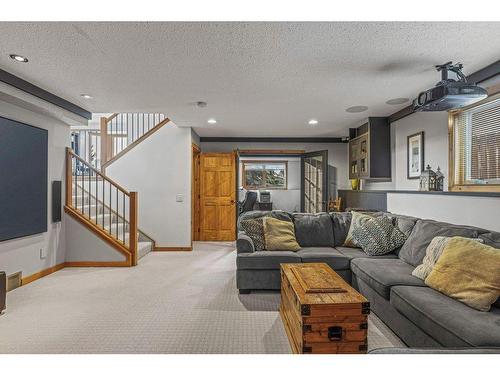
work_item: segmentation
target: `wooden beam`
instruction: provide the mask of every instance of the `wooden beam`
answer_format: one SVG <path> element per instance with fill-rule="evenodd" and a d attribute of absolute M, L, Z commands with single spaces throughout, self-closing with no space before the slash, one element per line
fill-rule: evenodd
<path fill-rule="evenodd" d="M 348 137 L 313 137 L 315 138 L 307 137 L 201 137 L 199 142 L 226 142 L 235 143 L 239 142 L 256 143 L 348 143 Z"/>

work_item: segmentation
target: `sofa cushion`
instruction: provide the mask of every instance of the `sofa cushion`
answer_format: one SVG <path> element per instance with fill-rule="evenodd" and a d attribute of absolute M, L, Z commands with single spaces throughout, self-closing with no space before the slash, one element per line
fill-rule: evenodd
<path fill-rule="evenodd" d="M 500 309 L 494 308 L 489 312 L 482 312 L 471 308 L 430 288 L 425 288 L 409 286 L 396 286 L 391 289 L 390 302 L 394 308 L 442 345 L 450 347 L 455 346 L 500 346 Z"/>
<path fill-rule="evenodd" d="M 500 233 L 498 232 L 486 232 L 488 233 L 481 234 L 480 233 L 479 238 L 483 240 L 484 244 L 500 249 Z M 500 297 L 493 305 L 500 308 Z"/>
<path fill-rule="evenodd" d="M 304 248 L 296 253 L 301 257 L 303 263 L 310 263 L 323 262 L 328 264 L 332 269 L 337 270 L 345 270 L 349 269 L 350 259 L 341 253 L 337 250 L 331 247 L 311 247 L 307 248 Z"/>
<path fill-rule="evenodd" d="M 273 250 L 281 251 L 285 250 L 292 251 L 296 251 L 300 250 L 300 247 L 296 240 L 293 222 L 284 221 L 270 217 L 263 218 L 264 226 L 264 233 L 266 250 L 274 251 Z"/>
<path fill-rule="evenodd" d="M 334 236 L 335 246 L 339 246 L 343 245 L 347 236 L 350 226 L 352 215 L 350 212 L 332 212 L 330 214 L 332 221 L 333 230 Z"/>
<path fill-rule="evenodd" d="M 416 267 L 417 265 L 421 264 L 426 253 L 426 249 L 434 237 L 439 236 L 451 237 L 456 236 L 471 238 L 478 238 L 478 232 L 477 228 L 456 225 L 430 220 L 419 220 L 415 225 L 410 235 L 402 247 L 399 253 L 399 257 L 406 262 Z"/>
<path fill-rule="evenodd" d="M 383 215 L 393 220 L 393 224 L 397 226 L 399 230 L 400 230 L 408 237 L 411 233 L 416 223 L 419 219 L 414 217 L 396 214 L 390 213 L 384 213 Z"/>
<path fill-rule="evenodd" d="M 362 250 L 358 248 L 354 248 L 339 246 L 337 246 L 336 249 L 337 250 L 344 255 L 350 259 L 360 258 L 381 259 L 398 259 L 398 256 L 396 254 L 392 253 L 387 254 L 374 257 L 367 254 Z"/>
<path fill-rule="evenodd" d="M 288 251 L 257 251 L 252 253 L 242 253 L 237 255 L 237 268 L 240 269 L 267 269 L 265 270 L 280 269 L 280 263 L 301 263 L 301 258 L 296 252 Z"/>
<path fill-rule="evenodd" d="M 398 285 L 409 285 L 426 287 L 423 281 L 411 275 L 413 267 L 399 259 L 383 259 L 361 258 L 351 260 L 351 269 L 354 274 L 366 283 L 379 294 L 389 301 L 390 291 L 391 287 Z"/>
<path fill-rule="evenodd" d="M 369 220 L 373 218 L 373 216 L 368 215 L 358 212 L 352 212 L 351 224 L 344 243 L 343 246 L 352 247 L 360 247 L 356 240 L 353 236 L 354 232 L 359 231 L 364 224 Z"/>
<path fill-rule="evenodd" d="M 335 245 L 331 215 L 325 213 L 311 214 L 296 213 L 292 215 L 295 226 L 295 233 L 297 241 L 301 247 L 334 247 Z"/>
<path fill-rule="evenodd" d="M 360 246 L 364 252 L 372 256 L 384 255 L 389 253 L 400 247 L 405 241 L 407 237 L 404 233 L 400 231 L 398 227 L 394 226 L 391 219 L 384 216 L 368 219 L 363 225 L 356 228 L 353 232 L 353 238 Z"/>
<path fill-rule="evenodd" d="M 260 218 L 267 217 L 272 217 L 280 220 L 287 221 L 292 221 L 292 218 L 290 214 L 284 211 L 278 210 L 272 211 L 250 211 L 242 213 L 238 218 L 238 222 L 237 227 L 239 232 L 245 230 L 241 226 L 241 222 L 244 220 Z"/>
<path fill-rule="evenodd" d="M 456 299 L 479 311 L 489 311 L 492 304 L 500 297 L 500 250 L 471 239 L 458 237 L 452 237 L 445 246 L 442 255 L 437 261 L 432 271 L 425 280 L 426 284 L 446 295 Z"/>
<path fill-rule="evenodd" d="M 251 238 L 255 250 L 259 251 L 265 249 L 265 240 L 264 233 L 263 218 L 255 218 L 253 219 L 246 219 L 241 221 L 240 225 L 246 235 Z"/>

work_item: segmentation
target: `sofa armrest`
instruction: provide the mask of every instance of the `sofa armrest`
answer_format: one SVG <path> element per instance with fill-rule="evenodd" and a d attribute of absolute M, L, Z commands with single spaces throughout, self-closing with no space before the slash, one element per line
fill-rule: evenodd
<path fill-rule="evenodd" d="M 238 236 L 236 243 L 237 252 L 238 254 L 243 253 L 252 253 L 255 251 L 255 247 L 251 238 L 244 232 L 240 232 L 239 231 Z"/>

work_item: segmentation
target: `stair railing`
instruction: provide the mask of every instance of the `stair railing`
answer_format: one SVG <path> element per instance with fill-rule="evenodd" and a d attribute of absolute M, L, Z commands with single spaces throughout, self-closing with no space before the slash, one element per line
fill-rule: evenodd
<path fill-rule="evenodd" d="M 100 121 L 100 133 L 101 139 L 100 144 L 101 166 L 103 170 L 110 164 L 139 143 L 141 139 L 157 130 L 163 125 L 170 121 L 163 113 L 115 113 L 109 117 L 102 117 Z"/>
<path fill-rule="evenodd" d="M 137 192 L 129 192 L 75 153 L 71 148 L 67 148 L 66 157 L 66 193 L 65 210 L 114 247 L 125 255 L 130 265 L 137 265 L 138 232 L 137 223 Z M 86 171 L 82 175 L 81 171 Z"/>

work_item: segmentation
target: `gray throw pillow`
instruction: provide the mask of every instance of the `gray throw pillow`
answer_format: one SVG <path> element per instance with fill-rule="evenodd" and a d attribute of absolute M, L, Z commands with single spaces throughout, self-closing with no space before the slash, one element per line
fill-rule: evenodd
<path fill-rule="evenodd" d="M 263 218 L 258 218 L 254 219 L 241 220 L 240 224 L 244 231 L 252 240 L 256 251 L 260 251 L 265 249 L 265 240 L 264 233 Z"/>
<path fill-rule="evenodd" d="M 407 237 L 397 227 L 393 225 L 392 220 L 386 217 L 382 216 L 383 217 L 371 218 L 355 228 L 354 229 L 352 234 L 354 239 L 361 247 L 366 254 L 373 256 L 388 254 L 401 246 L 405 242 Z"/>

